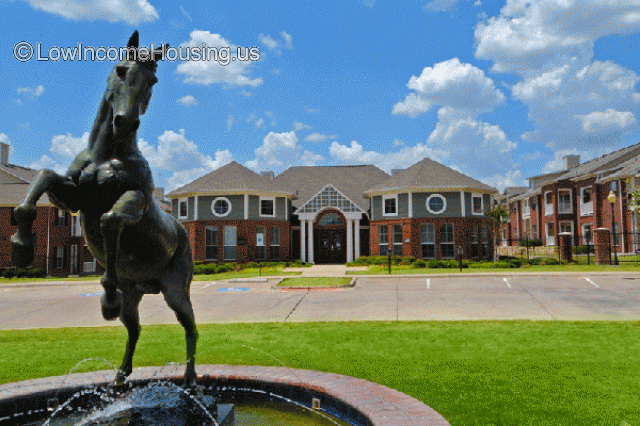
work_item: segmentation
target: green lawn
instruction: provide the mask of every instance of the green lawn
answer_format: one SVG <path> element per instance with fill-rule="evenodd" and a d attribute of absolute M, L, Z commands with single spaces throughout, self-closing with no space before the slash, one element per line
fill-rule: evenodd
<path fill-rule="evenodd" d="M 463 268 L 461 273 L 533 273 L 556 272 L 573 272 L 577 273 L 600 272 L 640 272 L 640 264 L 632 263 L 622 264 L 617 266 L 611 265 L 546 265 L 542 266 L 538 265 L 524 265 L 519 268 Z M 392 265 L 392 274 L 443 274 L 460 273 L 460 269 L 456 268 L 413 268 L 408 265 Z M 347 269 L 347 275 L 381 275 L 388 274 L 388 266 L 369 266 L 369 270 L 351 270 Z"/>
<path fill-rule="evenodd" d="M 102 275 L 86 275 L 88 276 L 70 277 L 51 277 L 53 276 L 42 278 L 0 278 L 0 285 L 5 284 L 19 283 L 30 282 L 45 282 L 68 281 L 99 281 L 101 276 Z"/>
<path fill-rule="evenodd" d="M 380 383 L 411 395 L 435 408 L 455 426 L 468 425 L 550 425 L 603 425 L 620 426 L 623 420 L 632 425 L 640 425 L 640 370 L 637 365 L 640 347 L 639 322 L 476 321 L 471 322 L 378 322 L 200 325 L 198 363 L 281 365 L 270 356 L 274 356 L 288 366 L 350 375 Z M 49 330 L 0 331 L 0 381 L 7 382 L 65 373 L 80 360 L 90 357 L 103 357 L 116 364 L 123 354 L 126 335 L 123 327 L 104 327 Z M 144 326 L 134 362 L 136 366 L 157 365 L 184 359 L 183 329 L 177 326 Z M 89 362 L 82 369 L 106 369 L 101 362 Z"/>
<path fill-rule="evenodd" d="M 277 285 L 280 287 L 329 287 L 344 286 L 350 284 L 352 278 L 328 277 L 301 277 L 297 278 L 287 278 Z"/>
<path fill-rule="evenodd" d="M 230 279 L 248 278 L 262 276 L 296 276 L 301 274 L 301 272 L 297 272 L 285 271 L 281 268 L 262 267 L 261 270 L 258 268 L 246 268 L 239 271 L 228 272 L 206 275 L 195 275 L 193 279 L 195 281 L 213 281 Z"/>

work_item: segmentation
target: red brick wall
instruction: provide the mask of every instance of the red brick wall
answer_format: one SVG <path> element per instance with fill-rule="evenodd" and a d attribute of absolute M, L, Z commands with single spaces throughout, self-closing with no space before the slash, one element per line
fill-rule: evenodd
<path fill-rule="evenodd" d="M 247 244 L 242 246 L 238 245 L 236 249 L 236 262 L 243 263 L 254 261 L 256 257 L 255 249 L 256 239 L 256 226 L 264 226 L 266 229 L 266 239 L 265 243 L 266 261 L 285 260 L 290 259 L 291 236 L 290 223 L 286 221 L 262 220 L 197 220 L 183 223 L 188 227 L 193 254 L 194 261 L 205 261 L 205 230 L 206 226 L 218 226 L 218 262 L 224 262 L 224 226 L 237 226 L 237 239 L 246 238 Z M 270 259 L 271 235 L 271 227 L 280 227 L 280 259 Z"/>
<path fill-rule="evenodd" d="M 478 234 L 479 244 L 482 245 L 482 241 L 481 226 L 485 219 L 477 218 L 414 218 L 410 219 L 393 219 L 375 220 L 370 223 L 370 255 L 375 256 L 380 255 L 379 248 L 379 239 L 378 226 L 389 226 L 388 239 L 389 248 L 392 249 L 393 245 L 393 232 L 392 225 L 398 224 L 402 224 L 403 228 L 403 255 L 407 256 L 422 257 L 421 235 L 421 223 L 433 223 L 435 230 L 435 251 L 436 259 L 440 259 L 442 256 L 440 244 L 440 234 L 439 230 L 442 223 L 452 223 L 454 226 L 454 245 L 456 249 L 461 245 L 464 250 L 464 257 L 469 259 L 470 255 L 472 236 L 472 227 L 475 226 L 479 227 Z M 489 231 L 489 253 L 492 253 L 493 237 Z M 409 243 L 404 242 L 407 238 L 411 239 Z M 480 255 L 490 255 L 481 252 Z"/>

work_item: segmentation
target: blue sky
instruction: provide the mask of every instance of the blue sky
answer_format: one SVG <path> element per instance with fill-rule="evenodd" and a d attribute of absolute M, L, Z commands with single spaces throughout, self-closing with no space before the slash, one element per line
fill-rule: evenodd
<path fill-rule="evenodd" d="M 386 171 L 408 167 L 426 156 L 498 188 L 526 184 L 525 178 L 561 168 L 562 155 L 579 154 L 583 161 L 638 142 L 640 5 L 637 1 L 523 1 L 441 0 L 398 3 L 375 0 L 324 2 L 228 3 L 204 1 L 162 2 L 154 0 L 89 1 L 73 0 L 14 0 L 0 3 L 0 72 L 3 80 L 0 95 L 0 141 L 11 144 L 11 163 L 38 168 L 47 167 L 63 172 L 85 144 L 114 61 L 16 61 L 13 52 L 17 42 L 40 43 L 43 58 L 51 49 L 77 46 L 123 47 L 134 30 L 139 29 L 141 46 L 164 43 L 176 46 L 258 47 L 259 61 L 236 61 L 226 66 L 213 61 L 164 61 L 159 64 L 153 98 L 138 132 L 139 146 L 153 168 L 156 185 L 173 189 L 233 160 L 254 170 L 280 172 L 293 165 L 374 164 Z"/>

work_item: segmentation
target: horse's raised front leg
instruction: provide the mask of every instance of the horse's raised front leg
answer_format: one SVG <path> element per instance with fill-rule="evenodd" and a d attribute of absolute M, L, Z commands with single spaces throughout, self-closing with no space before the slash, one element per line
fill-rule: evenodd
<path fill-rule="evenodd" d="M 12 245 L 11 252 L 11 263 L 19 267 L 26 267 L 34 261 L 35 239 L 32 229 L 32 225 L 36 218 L 36 203 L 45 192 L 51 193 L 52 199 L 59 200 L 60 205 L 70 210 L 78 210 L 74 204 L 74 198 L 77 198 L 75 192 L 76 186 L 70 178 L 61 176 L 49 169 L 45 169 L 38 172 L 34 177 L 23 202 L 14 209 L 14 215 L 16 219 L 18 230 L 11 238 Z"/>
<path fill-rule="evenodd" d="M 146 209 L 146 199 L 142 191 L 131 191 L 126 192 L 120 197 L 111 210 L 101 216 L 100 223 L 100 230 L 103 235 L 106 270 L 101 279 L 101 283 L 106 293 L 101 297 L 102 315 L 105 320 L 114 320 L 120 316 L 122 305 L 122 293 L 117 289 L 119 283 L 116 269 L 120 235 L 125 226 L 136 224 L 142 217 Z"/>
<path fill-rule="evenodd" d="M 135 291 L 128 291 L 124 296 L 122 311 L 120 317 L 128 332 L 128 338 L 124 357 L 115 380 L 116 385 L 123 385 L 126 379 L 132 372 L 132 360 L 135 349 L 140 333 L 139 312 L 138 307 L 143 295 L 142 293 Z M 129 288 L 134 288 L 133 283 Z"/>

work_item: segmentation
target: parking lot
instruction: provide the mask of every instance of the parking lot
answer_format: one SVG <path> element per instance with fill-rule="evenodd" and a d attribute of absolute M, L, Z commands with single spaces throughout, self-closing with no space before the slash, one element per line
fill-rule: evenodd
<path fill-rule="evenodd" d="M 352 288 L 305 290 L 285 290 L 274 288 L 275 278 L 266 282 L 246 281 L 229 282 L 225 281 L 193 282 L 191 291 L 196 319 L 199 323 L 261 322 L 401 320 L 474 320 L 497 319 L 564 320 L 640 320 L 640 274 L 557 275 L 493 275 L 450 277 L 360 277 Z M 6 285 L 0 286 L 0 329 L 120 325 L 119 321 L 107 322 L 101 318 L 99 299 L 102 289 L 97 281 L 65 284 Z M 142 324 L 176 323 L 175 317 L 160 295 L 146 295 L 141 303 L 140 314 Z"/>

